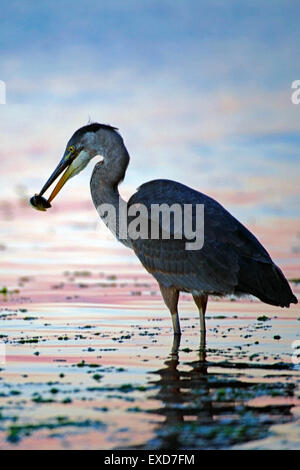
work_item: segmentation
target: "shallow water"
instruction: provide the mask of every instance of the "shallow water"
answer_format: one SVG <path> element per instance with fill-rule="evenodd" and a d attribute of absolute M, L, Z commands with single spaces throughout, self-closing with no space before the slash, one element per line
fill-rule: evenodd
<path fill-rule="evenodd" d="M 1 333 L 6 346 L 6 362 L 1 369 L 1 422 L 0 442 L 2 448 L 167 448 L 222 448 L 268 436 L 271 424 L 293 422 L 299 413 L 300 397 L 299 390 L 300 368 L 291 362 L 293 351 L 291 344 L 299 325 L 296 314 L 287 320 L 281 316 L 275 318 L 269 307 L 262 310 L 271 320 L 258 321 L 255 316 L 259 306 L 255 303 L 244 305 L 237 303 L 212 302 L 207 317 L 208 332 L 206 358 L 199 352 L 198 319 L 191 312 L 192 302 L 181 303 L 183 333 L 180 345 L 174 343 L 168 314 L 157 302 L 153 310 L 146 301 L 145 308 L 132 305 L 109 308 L 105 305 L 82 304 L 30 305 L 26 312 L 9 308 L 1 311 Z M 281 339 L 273 339 L 279 331 Z"/>
<path fill-rule="evenodd" d="M 137 448 L 147 449 L 248 448 L 300 448 L 299 422 L 300 410 L 300 366 L 296 364 L 294 341 L 300 341 L 300 311 L 298 305 L 284 311 L 255 301 L 210 300 L 207 313 L 207 338 L 206 353 L 199 349 L 199 321 L 195 306 L 188 295 L 181 295 L 180 306 L 182 336 L 180 344 L 174 340 L 169 315 L 161 299 L 156 283 L 143 269 L 131 253 L 111 239 L 98 239 L 98 227 L 91 224 L 87 210 L 77 214 L 80 225 L 73 220 L 74 216 L 58 211 L 42 222 L 39 215 L 33 212 L 31 224 L 25 223 L 24 212 L 17 209 L 2 220 L 0 287 L 4 287 L 1 297 L 0 324 L 1 345 L 5 348 L 5 361 L 0 367 L 0 448 L 5 449 L 58 449 Z M 299 266 L 298 238 L 293 220 L 288 226 L 257 227 L 274 257 L 288 277 L 297 277 Z M 294 291 L 299 293 L 299 285 L 293 285 Z"/>

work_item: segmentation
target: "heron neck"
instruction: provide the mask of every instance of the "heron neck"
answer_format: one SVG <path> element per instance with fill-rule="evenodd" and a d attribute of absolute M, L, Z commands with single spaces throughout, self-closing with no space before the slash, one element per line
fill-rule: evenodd
<path fill-rule="evenodd" d="M 122 242 L 125 246 L 131 247 L 130 243 L 123 235 L 123 231 L 122 223 L 126 223 L 125 221 L 127 212 L 127 202 L 120 195 L 118 187 L 119 183 L 124 179 L 129 160 L 129 155 L 124 144 L 119 148 L 108 155 L 103 151 L 105 163 L 97 163 L 94 168 L 90 183 L 92 199 L 96 209 L 101 218 L 117 239 Z M 127 235 L 127 224 L 126 225 L 126 237 Z"/>
<path fill-rule="evenodd" d="M 102 163 L 97 163 L 94 168 L 91 179 L 90 183 L 91 193 L 94 204 L 96 208 L 102 204 L 110 204 L 116 207 L 118 203 L 120 196 L 119 190 L 118 188 L 118 184 L 112 184 L 110 181 L 106 181 L 103 177 L 102 169 L 101 167 Z"/>
<path fill-rule="evenodd" d="M 97 163 L 94 168 L 91 178 L 90 184 L 93 201 L 95 205 L 106 203 L 117 204 L 120 195 L 119 194 L 118 186 L 123 180 L 125 176 L 130 157 L 121 137 L 118 135 L 119 140 L 115 141 L 107 141 L 102 144 L 99 154 L 102 154 L 104 158 L 103 162 Z"/>

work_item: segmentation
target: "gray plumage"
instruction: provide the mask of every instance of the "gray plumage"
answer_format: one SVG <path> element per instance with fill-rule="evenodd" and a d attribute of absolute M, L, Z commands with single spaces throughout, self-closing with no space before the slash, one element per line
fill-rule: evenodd
<path fill-rule="evenodd" d="M 128 202 L 121 199 L 118 189 L 119 183 L 124 179 L 129 160 L 129 155 L 122 138 L 116 128 L 108 125 L 93 123 L 77 130 L 68 142 L 64 156 L 54 172 L 36 197 L 39 199 L 60 173 L 67 168 L 67 176 L 63 176 L 49 198 L 49 202 L 53 199 L 68 178 L 79 173 L 95 155 L 103 155 L 103 161 L 95 165 L 91 180 L 91 193 L 94 204 L 107 226 L 122 243 L 133 250 L 145 268 L 157 280 L 164 300 L 171 313 L 174 333 L 181 334 L 177 307 L 180 290 L 191 293 L 199 310 L 201 332 L 205 332 L 205 314 L 208 295 L 252 295 L 264 302 L 275 306 L 288 307 L 297 300 L 280 268 L 276 266 L 268 253 L 255 236 L 214 199 L 182 184 L 168 180 L 156 180 L 143 184 Z M 121 206 L 129 211 L 136 204 L 143 204 L 148 210 L 148 224 L 150 228 L 150 209 L 152 204 L 179 204 L 182 209 L 185 204 L 190 204 L 195 208 L 198 203 L 204 205 L 204 244 L 201 249 L 188 251 L 185 244 L 190 240 L 174 238 L 174 222 L 171 226 L 171 239 L 165 239 L 161 236 L 157 239 L 130 238 L 122 239 L 119 225 L 112 224 L 99 209 L 104 204 L 113 205 L 116 210 L 117 220 Z M 193 211 L 193 226 L 196 227 L 195 211 Z M 129 225 L 132 217 L 128 217 Z M 205 340 L 200 344 L 205 345 Z"/>
<path fill-rule="evenodd" d="M 249 294 L 254 295 L 262 301 L 276 306 L 287 307 L 297 300 L 293 294 L 282 272 L 273 262 L 269 254 L 253 234 L 216 201 L 208 196 L 177 182 L 166 180 L 157 180 L 144 183 L 130 199 L 128 203 L 129 208 L 132 204 L 143 203 L 149 210 L 152 203 L 171 205 L 178 202 L 183 208 L 183 204 L 204 204 L 204 246 L 199 250 L 191 251 L 185 250 L 186 239 L 155 240 L 151 239 L 146 240 L 140 239 L 132 240 L 133 249 L 145 268 L 160 282 L 169 287 L 173 286 L 182 291 L 219 295 L 236 294 L 234 295 Z"/>

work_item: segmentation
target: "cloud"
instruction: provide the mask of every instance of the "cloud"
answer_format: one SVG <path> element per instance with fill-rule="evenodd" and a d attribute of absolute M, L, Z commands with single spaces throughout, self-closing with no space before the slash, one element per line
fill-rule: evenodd
<path fill-rule="evenodd" d="M 0 107 L 1 143 L 1 197 L 13 194 L 15 185 L 22 183 L 35 190 L 41 186 L 62 155 L 66 142 L 75 130 L 90 119 L 113 124 L 119 127 L 132 157 L 126 181 L 132 189 L 147 179 L 163 177 L 172 178 L 206 191 L 218 189 L 229 203 L 237 205 L 242 199 L 250 204 L 277 204 L 295 209 L 299 176 L 298 152 L 299 120 L 300 107 L 291 104 L 291 82 L 299 77 L 297 64 L 299 31 L 294 3 L 286 2 L 283 10 L 281 2 L 246 2 L 242 4 L 235 2 L 192 2 L 189 8 L 182 2 L 172 0 L 164 2 L 103 2 L 88 1 L 84 3 L 63 1 L 57 9 L 50 8 L 50 3 L 15 2 L 14 8 L 6 3 L 3 8 L 3 16 L 12 20 L 3 24 L 2 36 L 5 47 L 1 60 L 1 78 L 7 82 L 7 105 Z M 91 172 L 90 168 L 71 183 L 84 195 L 88 195 L 87 174 Z M 230 194 L 231 187 L 240 197 Z M 281 184 L 283 177 L 289 183 Z"/>

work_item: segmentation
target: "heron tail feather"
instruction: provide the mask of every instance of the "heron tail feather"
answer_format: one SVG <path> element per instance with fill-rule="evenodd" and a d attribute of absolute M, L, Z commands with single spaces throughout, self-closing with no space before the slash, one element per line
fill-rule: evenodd
<path fill-rule="evenodd" d="M 245 259 L 241 265 L 239 276 L 239 282 L 238 289 L 242 292 L 253 295 L 260 299 L 261 301 L 271 305 L 283 307 L 289 307 L 291 303 L 297 304 L 298 301 L 295 295 L 294 295 L 288 282 L 280 268 L 273 263 L 265 263 L 257 261 L 253 259 Z"/>

